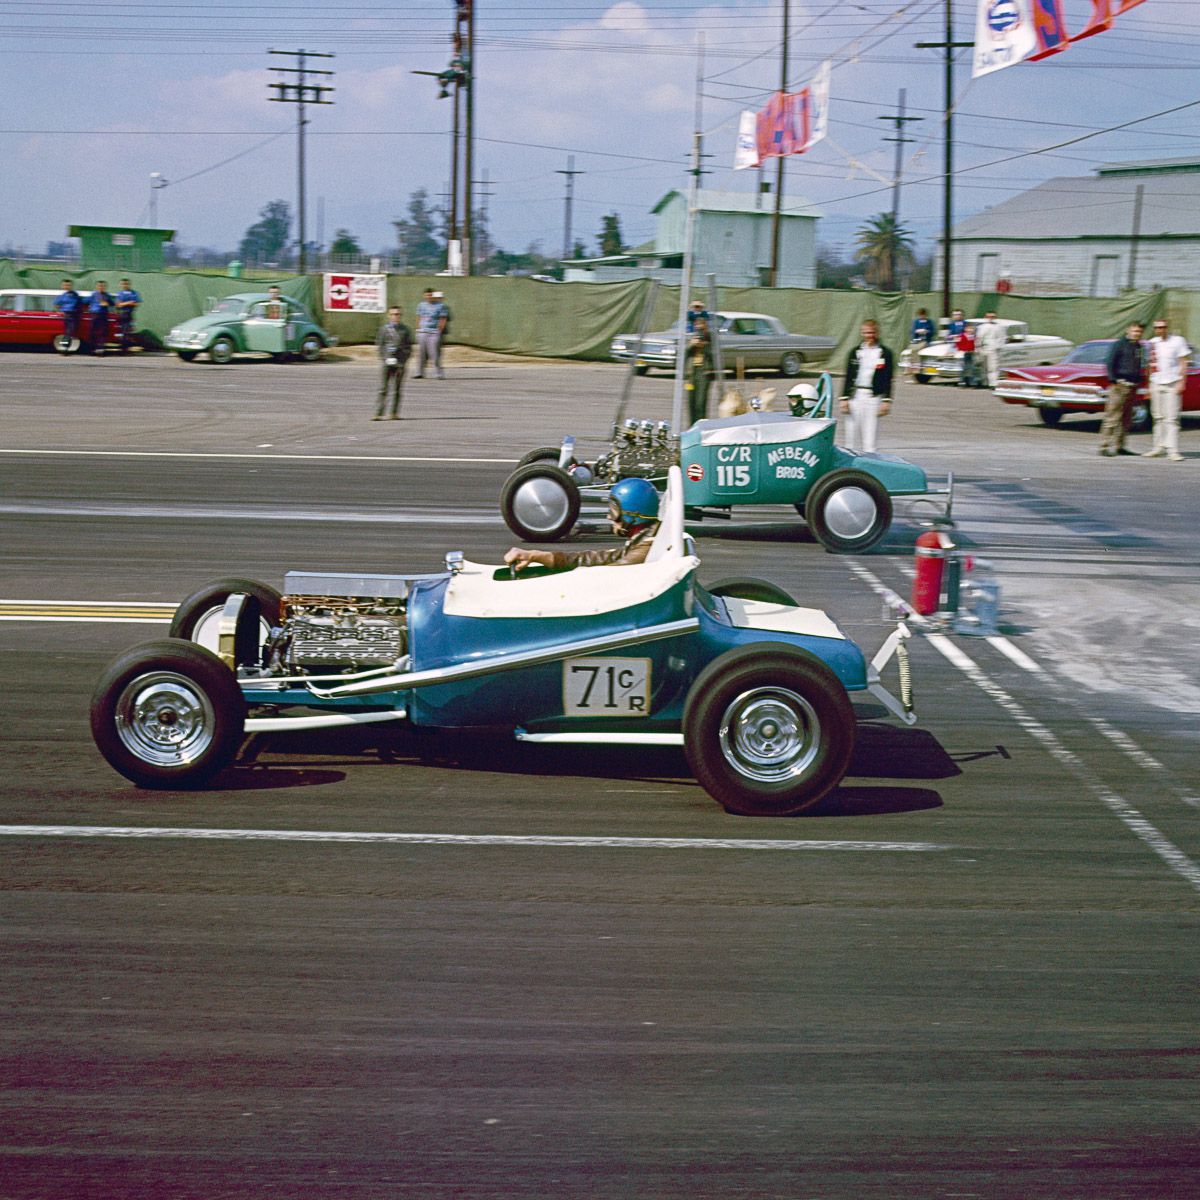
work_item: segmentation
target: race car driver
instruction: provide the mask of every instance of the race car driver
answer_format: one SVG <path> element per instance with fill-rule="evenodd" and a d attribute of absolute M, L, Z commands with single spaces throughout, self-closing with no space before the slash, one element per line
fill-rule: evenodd
<path fill-rule="evenodd" d="M 559 551 L 536 550 L 514 547 L 506 553 L 504 561 L 517 573 L 532 565 L 561 571 L 583 566 L 632 565 L 644 562 L 659 526 L 659 494 L 650 482 L 644 478 L 633 477 L 620 480 L 610 491 L 608 517 L 614 533 L 627 539 L 622 546 L 603 550 Z"/>

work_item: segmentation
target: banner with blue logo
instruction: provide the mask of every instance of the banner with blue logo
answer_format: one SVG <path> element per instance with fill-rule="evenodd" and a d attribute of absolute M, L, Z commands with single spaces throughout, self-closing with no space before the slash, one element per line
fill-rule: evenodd
<path fill-rule="evenodd" d="M 973 62 L 972 79 L 1022 62 L 1039 49 L 1037 35 L 1030 10 L 1030 0 L 980 0 L 977 16 Z"/>

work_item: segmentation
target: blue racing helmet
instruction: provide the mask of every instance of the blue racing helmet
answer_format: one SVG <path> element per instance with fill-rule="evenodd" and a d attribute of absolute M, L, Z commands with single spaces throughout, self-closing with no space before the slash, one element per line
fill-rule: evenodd
<path fill-rule="evenodd" d="M 621 523 L 628 527 L 635 527 L 649 525 L 658 519 L 659 509 L 659 493 L 648 480 L 638 477 L 630 477 L 620 481 L 610 490 L 609 501 L 620 509 Z"/>

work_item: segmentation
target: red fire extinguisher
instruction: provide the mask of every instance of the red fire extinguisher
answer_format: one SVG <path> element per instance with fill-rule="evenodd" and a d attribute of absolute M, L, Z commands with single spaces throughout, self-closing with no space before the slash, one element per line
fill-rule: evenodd
<path fill-rule="evenodd" d="M 916 613 L 925 616 L 931 615 L 939 609 L 947 559 L 955 545 L 943 531 L 930 530 L 917 537 L 915 552 L 915 571 L 911 594 L 911 604 Z"/>

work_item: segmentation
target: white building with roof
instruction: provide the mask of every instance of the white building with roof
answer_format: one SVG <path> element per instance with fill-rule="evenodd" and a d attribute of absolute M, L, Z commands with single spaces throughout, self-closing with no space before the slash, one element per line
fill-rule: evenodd
<path fill-rule="evenodd" d="M 712 273 L 720 286 L 751 287 L 768 285 L 771 261 L 774 202 L 773 195 L 699 189 L 693 237 L 693 280 L 702 281 Z M 622 255 L 591 259 L 563 261 L 565 281 L 611 282 L 650 277 L 671 284 L 678 284 L 682 271 L 688 200 L 686 191 L 672 190 L 652 208 L 657 220 L 654 241 Z M 784 198 L 780 217 L 779 287 L 814 288 L 816 279 L 816 225 L 822 214 L 802 198 Z"/>
<path fill-rule="evenodd" d="M 999 279 L 1008 279 L 1015 294 L 1113 296 L 1125 289 L 1148 290 L 1156 288 L 1200 289 L 1200 157 L 1102 165 L 1092 177 L 1056 177 L 955 225 L 953 233 L 952 289 L 958 291 L 993 291 Z M 941 286 L 941 255 L 935 256 L 935 289 Z"/>

